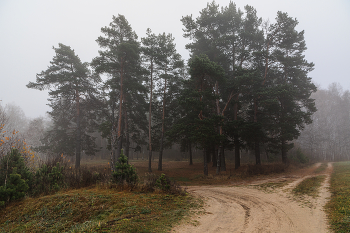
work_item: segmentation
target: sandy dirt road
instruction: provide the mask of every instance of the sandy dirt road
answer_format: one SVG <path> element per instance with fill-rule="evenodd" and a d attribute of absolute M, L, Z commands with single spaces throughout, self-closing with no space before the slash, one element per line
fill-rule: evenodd
<path fill-rule="evenodd" d="M 317 164 L 300 174 L 282 177 L 278 177 L 267 180 L 261 180 L 257 182 L 242 186 L 233 185 L 231 186 L 194 186 L 187 189 L 192 194 L 199 196 L 205 200 L 204 210 L 200 212 L 191 219 L 174 228 L 171 232 L 196 232 L 200 233 L 205 232 L 297 232 L 317 233 L 328 232 L 327 220 L 323 208 L 330 196 L 328 189 L 332 166 L 329 162 L 327 169 L 323 172 L 315 175 L 314 170 L 321 164 Z M 319 197 L 315 198 L 307 196 L 303 197 L 296 197 L 290 191 L 304 179 L 313 176 L 320 175 L 321 173 L 327 176 L 320 189 Z M 258 188 L 261 183 L 282 182 L 288 182 L 285 186 L 271 190 Z"/>

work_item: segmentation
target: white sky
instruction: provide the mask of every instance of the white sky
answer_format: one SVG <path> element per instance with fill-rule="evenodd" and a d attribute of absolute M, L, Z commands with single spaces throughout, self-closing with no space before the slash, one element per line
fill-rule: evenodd
<path fill-rule="evenodd" d="M 195 18 L 206 5 L 208 1 L 198 0 L 179 0 L 173 1 L 163 0 L 32 0 L 0 0 L 0 98 L 2 106 L 10 103 L 18 105 L 23 109 L 27 116 L 32 118 L 45 115 L 50 109 L 47 105 L 48 93 L 26 88 L 26 84 L 36 79 L 36 74 L 46 69 L 55 54 L 51 46 L 57 47 L 59 42 L 72 47 L 83 62 L 90 62 L 98 53 L 99 47 L 95 41 L 101 34 L 100 29 L 112 22 L 112 15 L 124 15 L 140 38 L 144 36 L 147 28 L 151 28 L 154 33 L 172 33 L 175 39 L 179 53 L 187 60 L 189 54 L 184 45 L 189 42 L 182 37 L 182 28 L 181 17 L 192 14 Z M 241 9 L 248 4 L 257 9 L 258 16 L 273 22 L 277 11 L 287 12 L 291 17 L 295 17 L 299 21 L 298 30 L 305 30 L 305 38 L 308 49 L 305 55 L 307 60 L 315 63 L 315 70 L 310 73 L 314 83 L 319 84 L 323 88 L 327 88 L 330 83 L 336 82 L 341 84 L 344 89 L 350 89 L 350 76 L 348 71 L 350 66 L 350 0 L 238 0 L 233 2 Z M 230 0 L 215 0 L 221 6 L 227 6 Z"/>

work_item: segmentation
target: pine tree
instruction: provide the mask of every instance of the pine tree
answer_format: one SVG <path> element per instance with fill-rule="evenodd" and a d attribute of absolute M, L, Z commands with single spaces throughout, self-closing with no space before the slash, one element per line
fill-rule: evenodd
<path fill-rule="evenodd" d="M 306 61 L 304 53 L 306 49 L 304 37 L 304 31 L 298 32 L 295 28 L 299 22 L 295 19 L 289 17 L 287 13 L 277 12 L 276 23 L 269 26 L 266 41 L 265 65 L 264 82 L 269 90 L 269 95 L 271 98 L 269 107 L 270 113 L 275 120 L 270 129 L 270 133 L 278 142 L 282 156 L 282 161 L 287 164 L 287 151 L 294 145 L 287 142 L 297 138 L 305 125 L 311 123 L 311 116 L 316 110 L 314 100 L 310 98 L 311 94 L 316 91 L 316 86 L 311 82 L 311 78 L 307 76 L 309 72 L 313 70 L 314 64 Z"/>
<path fill-rule="evenodd" d="M 159 153 L 158 170 L 162 172 L 162 163 L 163 153 L 165 142 L 165 136 L 167 128 L 167 125 L 171 125 L 174 121 L 174 117 L 178 117 L 177 111 L 176 111 L 178 103 L 178 96 L 182 85 L 183 75 L 182 77 L 183 72 L 184 64 L 180 54 L 177 53 L 175 47 L 174 38 L 171 34 L 167 34 L 163 33 L 158 36 L 159 40 L 159 59 L 155 62 L 158 63 L 160 76 L 158 93 L 157 93 L 161 102 L 160 106 L 161 106 L 159 113 L 161 113 L 161 123 L 159 149 Z"/>
<path fill-rule="evenodd" d="M 113 108 L 118 106 L 118 112 L 116 117 L 117 121 L 112 120 L 111 131 L 112 138 L 111 141 L 112 156 L 111 160 L 113 169 L 116 161 L 116 157 L 114 149 L 114 137 L 117 141 L 117 157 L 119 157 L 122 146 L 123 127 L 122 123 L 125 116 L 125 101 L 127 101 L 129 93 L 137 93 L 141 89 L 140 93 L 144 93 L 142 82 L 142 73 L 140 55 L 140 47 L 136 34 L 132 29 L 130 25 L 123 15 L 118 15 L 118 17 L 113 16 L 113 20 L 108 27 L 101 28 L 101 32 L 105 35 L 100 37 L 96 40 L 102 50 L 99 51 L 99 56 L 93 59 L 92 63 L 91 63 L 97 73 L 102 74 L 108 74 L 109 80 L 106 84 L 118 99 L 119 100 L 111 100 Z M 113 109 L 113 113 L 117 111 Z"/>
<path fill-rule="evenodd" d="M 50 106 L 53 110 L 49 113 L 53 120 L 53 128 L 49 133 L 46 140 L 50 143 L 51 149 L 55 152 L 60 153 L 71 154 L 72 149 L 75 148 L 76 161 L 75 165 L 76 169 L 80 167 L 80 157 L 82 145 L 82 138 L 87 138 L 91 137 L 86 133 L 88 117 L 88 112 L 84 110 L 84 105 L 87 105 L 87 95 L 95 92 L 95 84 L 100 81 L 99 77 L 92 76 L 87 63 L 82 63 L 80 59 L 70 47 L 60 43 L 58 48 L 53 48 L 56 53 L 47 70 L 43 71 L 36 76 L 36 82 L 30 82 L 26 87 L 41 90 L 49 90 L 50 100 Z M 85 124 L 82 128 L 82 123 Z"/>

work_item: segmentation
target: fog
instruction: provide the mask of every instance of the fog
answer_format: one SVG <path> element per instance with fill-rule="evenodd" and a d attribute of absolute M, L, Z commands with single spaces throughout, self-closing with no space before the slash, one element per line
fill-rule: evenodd
<path fill-rule="evenodd" d="M 113 15 L 123 14 L 129 22 L 139 37 L 145 36 L 146 29 L 151 28 L 154 33 L 172 33 L 175 38 L 178 52 L 187 60 L 189 54 L 184 45 L 189 42 L 181 36 L 183 27 L 180 21 L 181 17 L 192 14 L 196 17 L 201 9 L 205 8 L 207 2 L 198 0 L 192 1 L 162 1 L 158 0 L 148 1 L 91 1 L 66 0 L 56 1 L 35 0 L 31 1 L 21 0 L 17 1 L 3 0 L 0 4 L 0 48 L 1 54 L 0 58 L 1 70 L 0 99 L 3 106 L 9 104 L 18 105 L 29 119 L 44 115 L 50 109 L 47 105 L 48 92 L 29 89 L 24 86 L 31 81 L 35 81 L 36 74 L 46 69 L 54 54 L 52 46 L 56 47 L 61 43 L 71 46 L 79 56 L 83 62 L 90 62 L 98 53 L 99 47 L 95 41 L 101 34 L 100 29 L 110 23 Z M 306 1 L 300 0 L 293 1 L 259 0 L 237 0 L 236 5 L 242 9 L 247 3 L 257 9 L 257 15 L 272 22 L 278 11 L 286 12 L 299 21 L 298 30 L 305 30 L 305 38 L 308 49 L 305 54 L 308 61 L 315 63 L 315 70 L 310 73 L 313 82 L 326 89 L 332 82 L 337 82 L 345 89 L 350 89 L 350 80 L 347 73 L 350 50 L 350 2 L 346 0 L 325 1 L 313 0 Z M 226 7 L 228 1 L 219 0 L 215 2 Z"/>

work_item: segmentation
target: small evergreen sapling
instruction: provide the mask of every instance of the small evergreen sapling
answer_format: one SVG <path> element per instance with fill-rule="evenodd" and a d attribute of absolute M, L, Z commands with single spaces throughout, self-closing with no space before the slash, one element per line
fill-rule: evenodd
<path fill-rule="evenodd" d="M 25 163 L 23 157 L 17 149 L 12 149 L 11 152 L 4 156 L 0 160 L 0 207 L 5 205 L 9 201 L 20 199 L 24 197 L 26 193 L 30 188 L 32 181 L 32 175 Z"/>
<path fill-rule="evenodd" d="M 132 165 L 128 164 L 128 159 L 124 154 L 122 148 L 121 153 L 116 165 L 116 170 L 113 174 L 113 178 L 114 182 L 118 184 L 122 184 L 125 182 L 129 185 L 134 185 L 136 184 L 138 180 L 138 176 L 137 175 L 136 170 Z"/>
<path fill-rule="evenodd" d="M 23 199 L 29 187 L 26 181 L 27 180 L 22 179 L 20 174 L 17 173 L 17 169 L 16 167 L 12 169 L 12 174 L 9 175 L 9 178 L 6 186 L 0 186 L 0 207 L 5 205 L 5 203 L 14 200 Z"/>
<path fill-rule="evenodd" d="M 165 192 L 170 190 L 171 186 L 170 187 L 171 182 L 165 174 L 161 174 L 161 176 L 157 179 L 156 184 L 157 187 L 163 191 L 165 191 Z"/>

